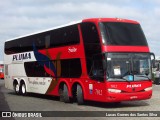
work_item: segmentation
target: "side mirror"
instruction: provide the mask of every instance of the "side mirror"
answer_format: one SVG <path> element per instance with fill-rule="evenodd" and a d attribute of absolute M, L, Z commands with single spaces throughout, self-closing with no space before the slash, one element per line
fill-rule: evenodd
<path fill-rule="evenodd" d="M 155 61 L 155 54 L 154 53 L 150 53 L 151 58 L 153 55 L 153 59 L 151 60 L 152 62 L 152 67 L 155 68 L 156 68 Z"/>

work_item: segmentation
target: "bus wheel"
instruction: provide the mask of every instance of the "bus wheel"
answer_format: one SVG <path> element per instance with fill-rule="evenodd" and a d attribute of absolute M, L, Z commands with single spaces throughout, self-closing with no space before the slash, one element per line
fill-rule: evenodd
<path fill-rule="evenodd" d="M 77 103 L 80 105 L 84 104 L 84 101 L 82 88 L 78 83 L 77 88 Z"/>
<path fill-rule="evenodd" d="M 62 102 L 69 103 L 70 101 L 68 89 L 66 84 L 63 84 L 63 86 L 61 86 L 59 90 L 60 100 Z"/>
<path fill-rule="evenodd" d="M 16 94 L 19 94 L 19 87 L 18 83 L 14 83 L 14 90 Z"/>
<path fill-rule="evenodd" d="M 64 102 L 63 93 L 63 91 L 61 87 L 59 90 L 59 95 L 61 103 L 62 102 Z"/>
<path fill-rule="evenodd" d="M 26 86 L 25 83 L 21 83 L 20 88 L 20 94 L 22 95 L 26 95 L 27 94 L 26 90 Z"/>
<path fill-rule="evenodd" d="M 69 103 L 70 102 L 68 89 L 66 84 L 64 84 L 63 89 L 63 99 L 65 103 Z"/>

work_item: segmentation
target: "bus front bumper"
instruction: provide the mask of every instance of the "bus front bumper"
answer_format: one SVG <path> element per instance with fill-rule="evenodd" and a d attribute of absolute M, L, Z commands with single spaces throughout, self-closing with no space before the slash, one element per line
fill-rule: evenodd
<path fill-rule="evenodd" d="M 145 92 L 141 92 L 129 93 L 108 93 L 107 98 L 106 98 L 108 102 L 117 102 L 126 101 L 141 100 L 150 99 L 152 95 L 152 91 L 143 91 Z"/>

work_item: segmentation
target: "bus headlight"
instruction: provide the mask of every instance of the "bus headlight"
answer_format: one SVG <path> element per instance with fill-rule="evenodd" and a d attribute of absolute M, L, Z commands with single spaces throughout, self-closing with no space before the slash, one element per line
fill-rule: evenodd
<path fill-rule="evenodd" d="M 108 89 L 108 92 L 115 93 L 121 93 L 121 90 L 115 89 Z"/>
<path fill-rule="evenodd" d="M 150 87 L 146 88 L 143 90 L 148 91 L 152 90 L 152 87 Z"/>

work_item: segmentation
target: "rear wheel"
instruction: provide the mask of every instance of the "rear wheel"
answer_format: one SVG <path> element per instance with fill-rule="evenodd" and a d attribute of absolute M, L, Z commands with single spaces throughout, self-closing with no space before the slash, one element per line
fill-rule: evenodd
<path fill-rule="evenodd" d="M 21 83 L 20 88 L 20 94 L 22 95 L 26 95 L 27 94 L 26 87 L 25 83 Z"/>
<path fill-rule="evenodd" d="M 16 81 L 16 83 L 14 83 L 13 88 L 14 86 L 14 90 L 16 94 L 19 94 L 19 85 Z"/>
<path fill-rule="evenodd" d="M 63 102 L 64 102 L 63 93 L 63 89 L 61 87 L 59 90 L 60 101 Z"/>
<path fill-rule="evenodd" d="M 80 105 L 84 104 L 84 100 L 82 87 L 78 84 L 77 87 L 77 103 Z"/>
<path fill-rule="evenodd" d="M 62 101 L 66 103 L 69 103 L 70 101 L 68 89 L 66 84 L 64 84 L 59 90 L 60 97 L 60 101 Z"/>

